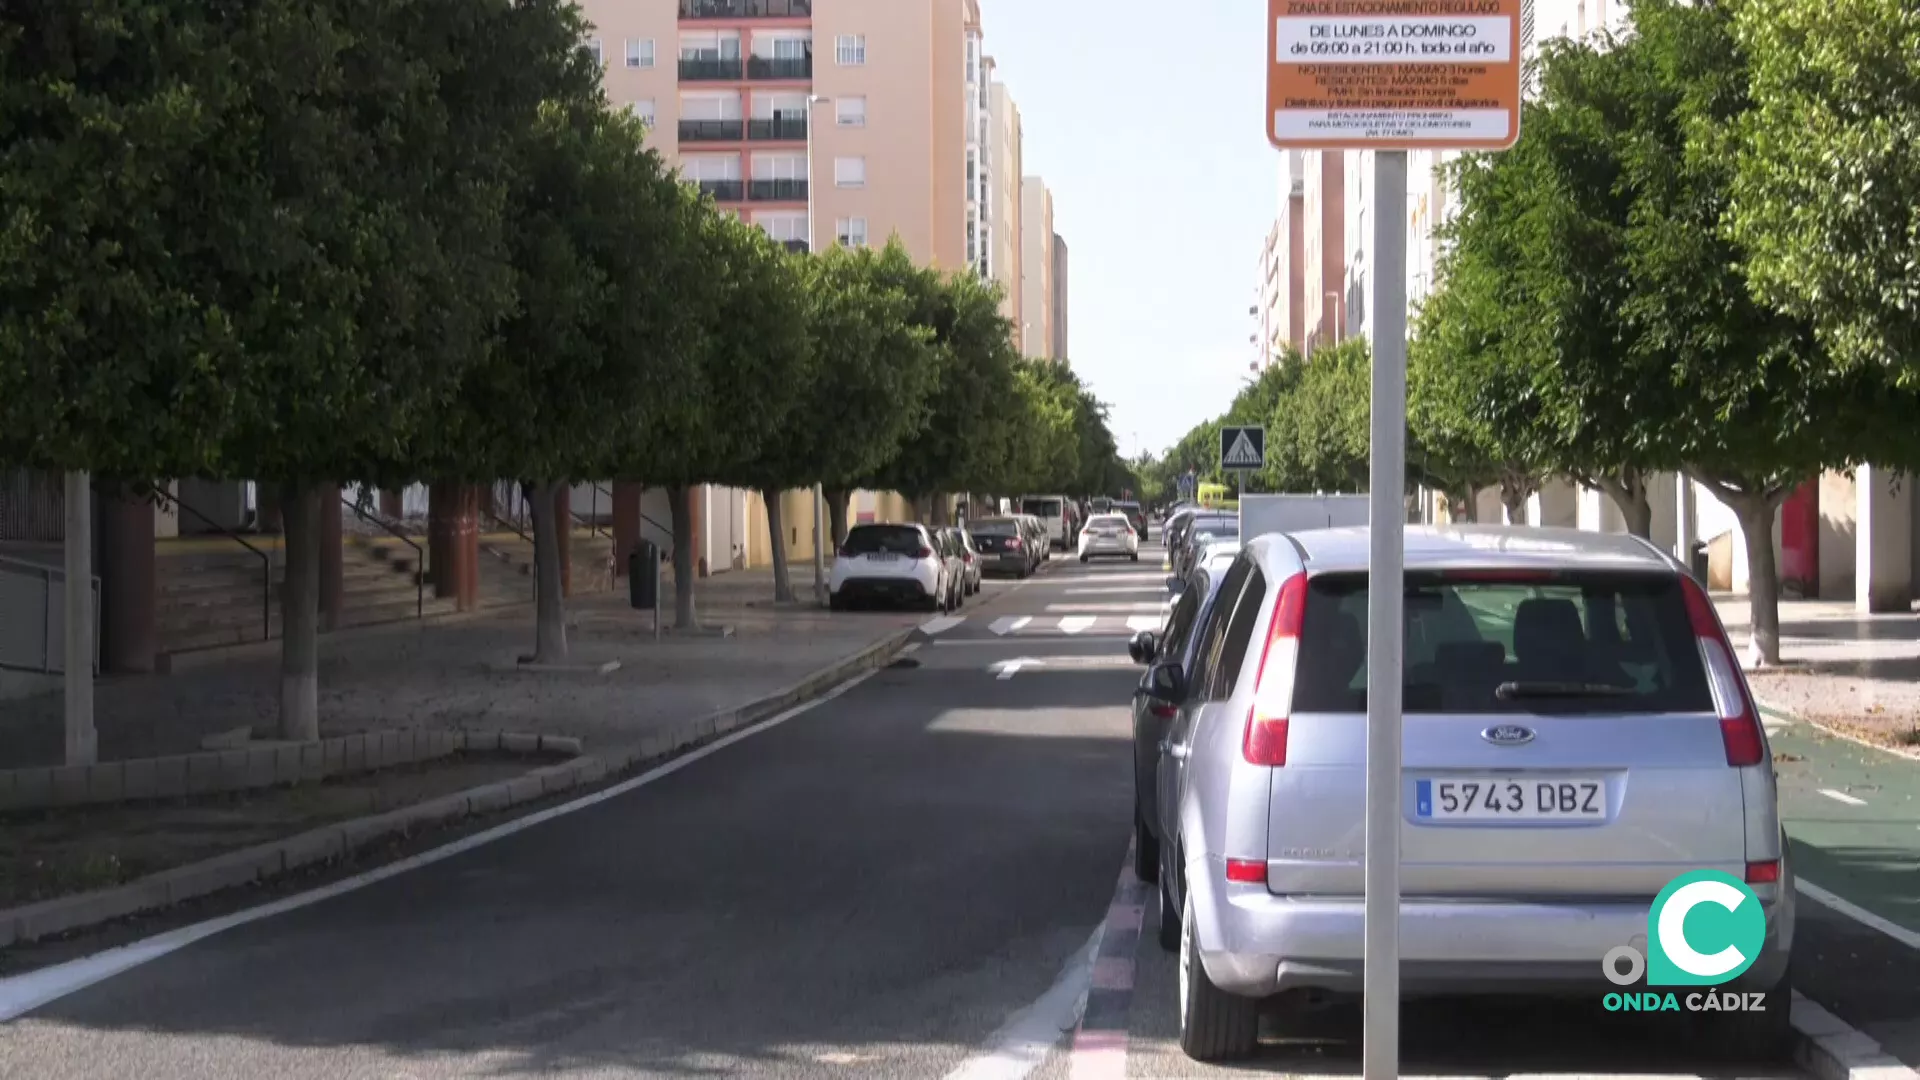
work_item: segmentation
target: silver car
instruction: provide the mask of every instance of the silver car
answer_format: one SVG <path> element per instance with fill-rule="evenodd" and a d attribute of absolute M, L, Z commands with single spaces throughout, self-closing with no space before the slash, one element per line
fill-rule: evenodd
<path fill-rule="evenodd" d="M 1767 936 L 1750 969 L 1719 991 L 1765 992 L 1766 1010 L 1697 1014 L 1705 1037 L 1737 1055 L 1777 1056 L 1790 1046 L 1788 961 L 1794 929 L 1793 893 L 1768 742 L 1742 672 L 1706 592 L 1668 555 L 1640 539 L 1565 529 L 1408 529 L 1406 543 L 1401 860 L 1401 982 L 1406 997 L 1505 992 L 1566 995 L 1597 1011 L 1602 994 L 1622 989 L 1603 978 L 1601 960 L 1618 945 L 1645 950 L 1651 901 L 1680 873 L 1711 868 L 1747 881 L 1764 909 Z M 1362 987 L 1368 530 L 1342 529 L 1261 536 L 1247 543 L 1228 571 L 1203 625 L 1191 672 L 1172 662 L 1149 668 L 1145 694 L 1177 706 L 1157 768 L 1161 945 L 1179 949 L 1180 1027 L 1184 1051 L 1206 1061 L 1253 1052 L 1260 999 L 1351 993 Z"/>

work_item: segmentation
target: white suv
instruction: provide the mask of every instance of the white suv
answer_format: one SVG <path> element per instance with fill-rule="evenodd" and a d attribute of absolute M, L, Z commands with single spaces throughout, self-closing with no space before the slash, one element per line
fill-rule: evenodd
<path fill-rule="evenodd" d="M 851 528 L 836 555 L 829 581 L 830 608 L 836 612 L 876 603 L 904 604 L 935 612 L 947 610 L 951 598 L 957 590 L 947 559 L 926 529 L 918 524 L 861 524 Z"/>

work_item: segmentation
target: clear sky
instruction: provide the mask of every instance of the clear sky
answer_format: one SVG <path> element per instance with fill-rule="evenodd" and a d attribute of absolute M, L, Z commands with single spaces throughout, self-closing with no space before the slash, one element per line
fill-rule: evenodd
<path fill-rule="evenodd" d="M 1225 410 L 1253 359 L 1255 286 L 1262 244 L 1279 208 L 1281 159 L 1263 135 L 1265 6 L 1260 0 L 981 0 L 984 45 L 1023 115 L 1025 173 L 1045 178 L 1055 197 L 1056 230 L 1070 246 L 1069 344 L 1071 364 L 1112 409 L 1111 426 L 1125 453 L 1164 450 L 1194 425 Z"/>

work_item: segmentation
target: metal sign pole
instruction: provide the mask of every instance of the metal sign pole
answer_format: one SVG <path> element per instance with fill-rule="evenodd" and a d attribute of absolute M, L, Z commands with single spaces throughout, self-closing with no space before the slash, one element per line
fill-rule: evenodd
<path fill-rule="evenodd" d="M 1399 940 L 1402 791 L 1402 693 L 1405 511 L 1404 506 L 1407 360 L 1406 313 L 1407 152 L 1375 150 L 1372 304 L 1373 319 L 1370 436 L 1370 533 L 1367 677 L 1368 716 L 1365 797 L 1363 1072 L 1364 1080 L 1383 1080 L 1398 1076 L 1400 1003 Z"/>
<path fill-rule="evenodd" d="M 652 559 L 653 589 L 653 635 L 655 642 L 659 641 L 661 634 L 661 610 L 663 599 L 661 588 L 661 577 L 660 560 L 657 555 Z"/>

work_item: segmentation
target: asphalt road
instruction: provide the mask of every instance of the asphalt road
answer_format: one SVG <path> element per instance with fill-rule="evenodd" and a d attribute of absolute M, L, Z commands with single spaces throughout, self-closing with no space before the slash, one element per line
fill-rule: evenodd
<path fill-rule="evenodd" d="M 1091 1065 L 1060 1035 L 1090 979 L 1125 1032 L 1119 1076 L 1207 1076 L 1175 1046 L 1172 960 L 1153 943 L 1150 910 L 1137 939 L 1095 969 L 1087 948 L 1093 931 L 1125 908 L 1130 785 L 1127 702 L 1138 672 L 1125 662 L 1125 637 L 1160 612 L 1159 550 L 1149 547 L 1138 564 L 1059 561 L 1026 583 L 995 583 L 954 616 L 930 619 L 903 660 L 836 698 L 615 797 L 413 871 L 207 938 L 49 1003 L 0 1029 L 0 1077 L 164 1080 L 745 1075 L 915 1077 L 1087 1076 Z M 1644 1072 L 1726 1073 L 1617 1018 L 1484 1002 L 1407 1010 L 1407 1061 L 1449 1074 Z M 1336 1009 L 1315 1020 L 1312 1041 L 1271 1044 L 1251 1071 L 1302 1074 L 1357 1072 L 1354 1013 Z"/>

